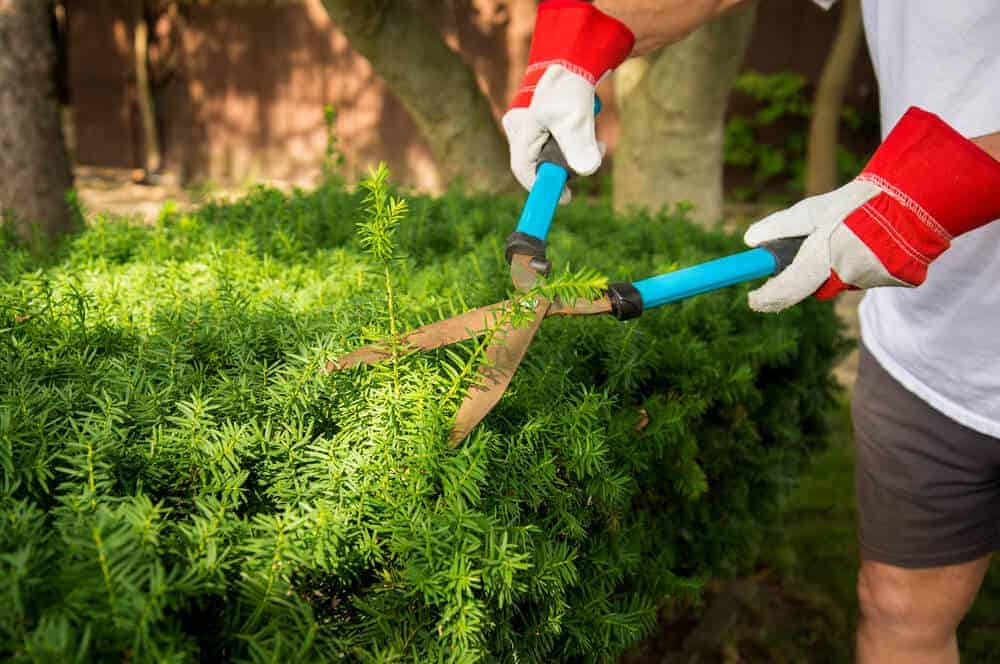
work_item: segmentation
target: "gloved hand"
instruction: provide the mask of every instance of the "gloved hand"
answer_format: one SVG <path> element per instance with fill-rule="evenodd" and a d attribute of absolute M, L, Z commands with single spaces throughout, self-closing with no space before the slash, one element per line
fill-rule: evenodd
<path fill-rule="evenodd" d="M 502 121 L 510 146 L 512 171 L 519 182 L 529 191 L 534 181 L 539 152 L 550 134 L 554 136 L 572 170 L 585 176 L 594 173 L 602 162 L 603 152 L 596 139 L 594 113 L 595 87 L 600 78 L 622 63 L 632 51 L 634 35 L 624 24 L 598 10 L 591 4 L 577 0 L 549 0 L 539 5 L 527 69 L 521 85 Z M 563 201 L 569 198 L 567 189 Z"/>
<path fill-rule="evenodd" d="M 929 264 L 948 248 L 952 239 L 1000 217 L 1000 163 L 933 114 L 911 106 L 855 180 L 833 192 L 808 198 L 785 210 L 773 214 L 749 227 L 744 238 L 750 247 L 782 237 L 808 236 L 791 265 L 748 296 L 751 309 L 768 312 L 781 311 L 813 294 L 826 300 L 845 290 L 889 286 L 915 287 L 925 280 Z"/>

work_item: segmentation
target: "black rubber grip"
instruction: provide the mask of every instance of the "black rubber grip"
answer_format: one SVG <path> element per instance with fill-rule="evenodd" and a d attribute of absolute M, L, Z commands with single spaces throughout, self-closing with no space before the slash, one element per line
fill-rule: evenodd
<path fill-rule="evenodd" d="M 567 161 L 560 147 L 552 135 L 550 134 L 539 154 L 538 162 L 539 166 L 543 163 L 552 163 L 561 167 L 570 175 L 574 174 Z"/>
<path fill-rule="evenodd" d="M 529 256 L 533 258 L 546 260 L 546 243 L 545 241 L 528 234 L 515 231 L 507 237 L 505 247 L 506 258 L 509 265 L 515 254 Z"/>
<path fill-rule="evenodd" d="M 631 282 L 615 282 L 608 285 L 608 297 L 612 307 L 612 314 L 620 320 L 626 320 L 638 317 L 642 314 L 644 306 L 641 295 Z"/>
<path fill-rule="evenodd" d="M 771 253 L 775 260 L 776 264 L 774 275 L 780 274 L 786 268 L 790 265 L 796 256 L 803 242 L 807 236 L 796 236 L 794 237 L 782 238 L 761 244 L 760 247 L 765 249 Z"/>

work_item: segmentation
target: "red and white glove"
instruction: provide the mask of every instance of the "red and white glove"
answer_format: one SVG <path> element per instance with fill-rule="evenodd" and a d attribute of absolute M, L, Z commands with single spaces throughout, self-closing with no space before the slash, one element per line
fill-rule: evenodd
<path fill-rule="evenodd" d="M 826 300 L 845 290 L 889 286 L 915 287 L 925 280 L 929 264 L 948 248 L 952 239 L 1000 217 L 1000 163 L 933 114 L 911 106 L 854 181 L 832 192 L 808 198 L 751 226 L 743 237 L 751 247 L 784 237 L 807 236 L 792 264 L 749 295 L 751 309 L 768 312 L 780 311 L 812 295 Z"/>
<path fill-rule="evenodd" d="M 529 191 L 534 181 L 539 153 L 550 134 L 554 137 L 573 171 L 583 175 L 593 174 L 601 164 L 603 152 L 596 139 L 594 114 L 595 86 L 600 79 L 623 62 L 632 51 L 634 35 L 623 23 L 605 14 L 589 3 L 578 0 L 548 0 L 539 5 L 527 68 L 522 83 L 502 121 L 510 146 L 512 171 L 519 182 Z"/>

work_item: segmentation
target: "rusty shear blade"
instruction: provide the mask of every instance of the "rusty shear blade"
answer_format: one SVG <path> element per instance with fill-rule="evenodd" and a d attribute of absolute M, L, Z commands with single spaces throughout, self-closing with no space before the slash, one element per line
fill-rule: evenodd
<path fill-rule="evenodd" d="M 600 315 L 612 313 L 611 303 L 607 296 L 594 300 L 578 300 L 568 303 L 540 298 L 536 299 L 533 317 L 527 324 L 515 326 L 508 322 L 498 329 L 513 303 L 508 300 L 472 310 L 451 318 L 419 327 L 399 339 L 398 348 L 406 353 L 437 348 L 495 331 L 475 380 L 460 405 L 449 439 L 451 445 L 456 446 L 479 424 L 501 399 L 543 320 L 549 316 Z M 381 343 L 363 347 L 326 363 L 326 371 L 334 372 L 358 365 L 381 362 L 393 356 L 389 344 Z M 516 287 L 523 292 L 531 288 L 539 276 L 529 257 L 517 255 L 512 260 L 512 276 Z"/>
<path fill-rule="evenodd" d="M 472 385 L 460 406 L 449 440 L 453 447 L 459 444 L 485 417 L 499 402 L 510 383 L 528 348 L 543 320 L 550 315 L 591 315 L 611 313 L 612 308 L 607 296 L 593 301 L 578 300 L 570 304 L 564 304 L 559 301 L 552 302 L 541 298 L 537 300 L 534 317 L 528 325 L 498 331 L 496 337 L 487 349 L 486 358 L 477 375 L 476 382 Z M 531 256 L 513 255 L 511 262 L 511 274 L 514 285 L 520 292 L 526 292 L 536 284 L 540 276 L 539 267 Z"/>
<path fill-rule="evenodd" d="M 399 347 L 406 353 L 437 348 L 482 335 L 496 324 L 498 316 L 511 305 L 508 301 L 498 303 L 474 309 L 454 317 L 419 327 L 399 339 Z M 331 360 L 326 365 L 327 373 L 343 370 L 359 364 L 373 364 L 389 359 L 392 354 L 391 348 L 386 342 L 363 347 L 345 355 Z"/>
<path fill-rule="evenodd" d="M 487 349 L 486 360 L 480 369 L 475 383 L 470 389 L 460 406 L 449 441 L 452 446 L 458 445 L 485 417 L 496 405 L 503 396 L 543 320 L 550 316 L 581 316 L 612 314 L 612 305 L 606 296 L 592 301 L 578 300 L 571 304 L 565 304 L 559 301 L 538 300 L 534 317 L 529 324 L 519 327 L 510 327 L 497 332 L 497 337 Z"/>
<path fill-rule="evenodd" d="M 419 327 L 399 339 L 399 346 L 404 353 L 437 348 L 482 335 L 497 324 L 498 317 L 512 304 L 507 300 L 471 310 L 457 316 Z M 391 348 L 385 342 L 362 347 L 342 356 L 329 360 L 326 365 L 326 372 L 336 372 L 361 364 L 372 364 L 387 360 L 391 357 Z M 557 300 L 551 303 L 545 316 L 574 316 L 611 314 L 612 308 L 607 296 L 592 301 L 578 300 L 570 304 Z"/>
<path fill-rule="evenodd" d="M 508 327 L 497 331 L 496 337 L 487 349 L 485 361 L 478 372 L 476 381 L 470 388 L 459 408 L 449 440 L 451 446 L 457 446 L 477 426 L 502 398 L 538 329 L 550 310 L 550 301 L 543 299 L 538 299 L 534 317 L 526 326 Z"/>

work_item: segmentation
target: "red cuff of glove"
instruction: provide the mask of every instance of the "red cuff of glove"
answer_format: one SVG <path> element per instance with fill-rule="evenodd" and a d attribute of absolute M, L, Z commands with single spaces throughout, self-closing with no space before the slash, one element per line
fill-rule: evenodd
<path fill-rule="evenodd" d="M 549 0 L 539 4 L 526 75 L 512 103 L 511 108 L 529 106 L 535 86 L 548 66 L 560 65 L 595 85 L 603 75 L 619 66 L 631 53 L 635 39 L 630 29 L 622 22 L 602 12 L 589 3 L 578 0 Z"/>
<path fill-rule="evenodd" d="M 893 276 L 914 285 L 924 282 L 929 264 L 950 246 L 951 239 L 1000 218 L 1000 163 L 969 140 L 963 137 L 936 115 L 912 106 L 891 131 L 858 178 L 873 184 L 883 191 L 845 219 L 845 223 L 880 259 Z"/>
<path fill-rule="evenodd" d="M 969 140 L 963 137 L 939 117 L 916 107 L 911 107 L 892 130 L 859 177 L 878 186 L 912 212 L 930 229 L 948 239 L 962 234 L 1000 217 L 1000 163 Z"/>

